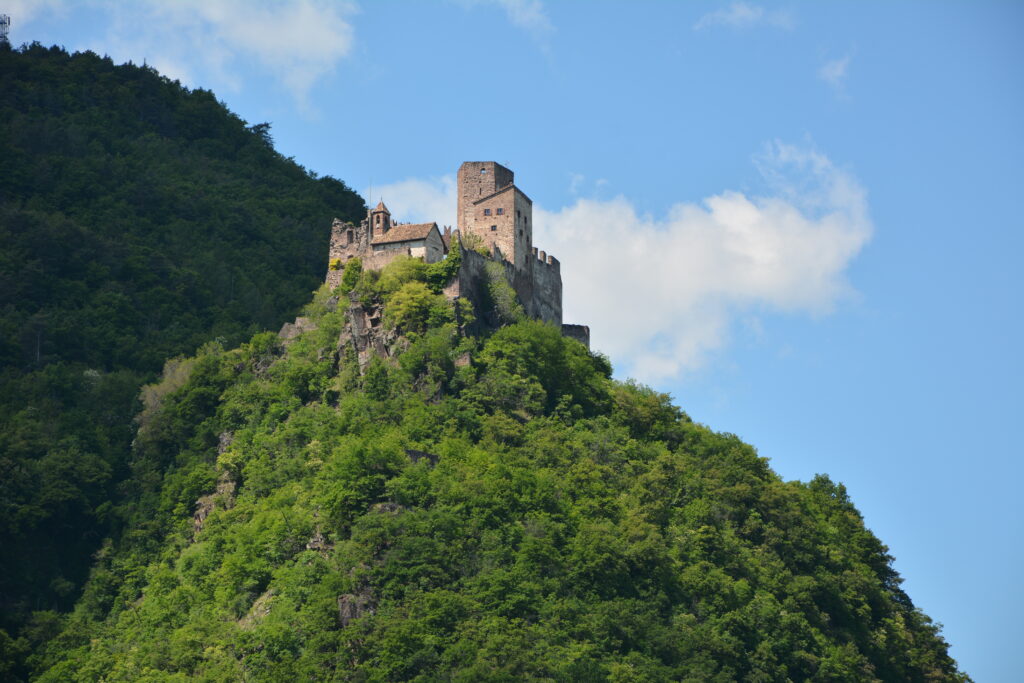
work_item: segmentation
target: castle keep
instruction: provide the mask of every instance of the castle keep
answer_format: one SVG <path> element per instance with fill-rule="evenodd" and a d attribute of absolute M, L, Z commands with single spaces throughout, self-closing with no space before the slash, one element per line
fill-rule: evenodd
<path fill-rule="evenodd" d="M 495 162 L 463 162 L 458 171 L 457 202 L 457 225 L 454 231 L 447 227 L 442 232 L 434 222 L 413 224 L 394 222 L 382 200 L 357 226 L 336 219 L 332 227 L 327 282 L 332 288 L 339 284 L 344 263 L 357 256 L 365 269 L 379 269 L 399 256 L 419 257 L 429 264 L 446 258 L 452 239 L 469 239 L 486 247 L 489 258 L 469 249 L 463 249 L 459 272 L 444 293 L 450 298 L 467 298 L 476 308 L 487 285 L 487 261 L 499 262 L 527 315 L 561 326 L 564 333 L 589 345 L 589 327 L 562 324 L 562 284 L 558 260 L 533 246 L 532 200 L 514 183 L 514 172 Z"/>

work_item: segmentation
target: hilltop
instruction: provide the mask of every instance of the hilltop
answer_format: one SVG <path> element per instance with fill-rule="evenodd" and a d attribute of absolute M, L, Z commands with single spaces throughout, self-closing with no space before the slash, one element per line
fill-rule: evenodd
<path fill-rule="evenodd" d="M 937 629 L 902 590 L 884 545 L 868 531 L 842 486 L 821 475 L 809 483 L 783 482 L 750 445 L 692 422 L 667 396 L 632 383 L 612 380 L 609 360 L 504 302 L 497 277 L 492 302 L 505 324 L 484 337 L 467 334 L 470 313 L 442 295 L 441 265 L 400 257 L 378 272 L 349 263 L 336 288 L 323 286 L 295 326 L 257 336 L 234 350 L 212 342 L 196 356 L 169 362 L 161 381 L 148 387 L 135 450 L 133 480 L 140 486 L 126 516 L 127 534 L 102 550 L 83 598 L 47 652 L 33 659 L 42 680 L 556 680 L 565 681 L 758 680 L 964 680 Z M 362 355 L 357 338 L 372 320 L 374 353 Z"/>

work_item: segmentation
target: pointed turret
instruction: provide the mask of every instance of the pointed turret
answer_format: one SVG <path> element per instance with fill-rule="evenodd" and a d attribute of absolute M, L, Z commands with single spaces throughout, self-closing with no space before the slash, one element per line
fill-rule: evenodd
<path fill-rule="evenodd" d="M 369 217 L 370 233 L 371 239 L 376 235 L 382 235 L 387 233 L 392 226 L 390 211 L 387 208 L 381 199 L 376 207 L 369 212 Z"/>

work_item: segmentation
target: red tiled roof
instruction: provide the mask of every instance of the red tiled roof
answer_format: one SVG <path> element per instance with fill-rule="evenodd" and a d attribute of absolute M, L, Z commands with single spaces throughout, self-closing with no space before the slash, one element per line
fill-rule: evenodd
<path fill-rule="evenodd" d="M 393 226 L 387 233 L 381 234 L 375 234 L 371 244 L 381 244 L 411 241 L 425 239 L 429 234 L 431 230 L 437 230 L 437 225 L 435 221 L 430 223 L 410 224 L 401 224 Z"/>

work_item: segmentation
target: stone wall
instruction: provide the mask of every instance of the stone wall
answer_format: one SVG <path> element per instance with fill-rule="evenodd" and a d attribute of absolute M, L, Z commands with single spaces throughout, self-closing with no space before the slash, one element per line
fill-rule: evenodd
<path fill-rule="evenodd" d="M 355 256 L 363 257 L 370 252 L 370 248 L 368 231 L 362 226 L 358 226 L 335 219 L 332 225 L 329 249 L 329 267 L 326 280 L 327 284 L 333 288 L 340 284 L 344 264 L 351 258 Z M 342 268 L 335 269 L 329 268 L 336 258 Z"/>
<path fill-rule="evenodd" d="M 464 233 L 478 235 L 484 244 L 490 249 L 497 246 L 501 253 L 520 270 L 527 270 L 531 267 L 530 258 L 532 247 L 532 202 L 517 188 L 513 186 L 471 207 L 467 212 L 470 221 L 464 229 Z"/>
<path fill-rule="evenodd" d="M 464 162 L 460 167 L 457 174 L 458 195 L 457 200 L 457 228 L 462 229 L 472 223 L 473 202 L 502 188 L 513 183 L 514 175 L 512 171 L 494 162 Z"/>
<path fill-rule="evenodd" d="M 427 264 L 443 260 L 445 253 L 445 248 L 439 230 L 431 229 L 422 245 L 412 247 L 408 244 L 378 245 L 386 247 L 377 251 L 371 243 L 371 232 L 368 221 L 364 221 L 358 226 L 335 219 L 332 225 L 326 282 L 332 288 L 340 284 L 344 266 L 352 257 L 359 257 L 365 270 L 379 270 L 398 257 L 407 256 L 423 258 Z M 331 264 L 337 262 L 340 267 L 336 269 L 331 268 Z M 394 227 L 390 220 L 387 225 Z M 389 220 L 387 215 L 381 220 Z"/>
<path fill-rule="evenodd" d="M 432 229 L 428 234 L 425 243 L 422 254 L 417 253 L 413 253 L 413 256 L 422 256 L 426 263 L 434 263 L 442 260 L 445 256 L 445 246 L 439 230 Z"/>
<path fill-rule="evenodd" d="M 449 299 L 462 298 L 472 303 L 477 320 L 468 330 L 477 333 L 500 325 L 490 293 L 487 263 L 494 261 L 501 264 L 506 281 L 510 284 L 527 315 L 559 326 L 566 335 L 578 339 L 589 346 L 589 328 L 581 325 L 562 325 L 562 282 L 558 260 L 533 246 L 532 237 L 533 226 L 532 201 L 514 185 L 514 172 L 495 162 L 464 162 L 458 170 L 458 230 L 462 235 L 477 235 L 492 253 L 490 258 L 470 250 L 463 250 L 460 271 L 444 292 Z M 376 208 L 360 226 L 335 221 L 332 227 L 330 259 L 337 259 L 341 266 L 354 256 L 359 256 L 366 270 L 381 269 L 396 258 L 405 255 L 423 258 L 427 263 L 441 260 L 444 256 L 444 243 L 436 229 L 431 231 L 423 242 L 394 249 L 373 250 L 371 225 L 376 219 Z M 341 283 L 341 269 L 328 271 L 327 283 L 333 287 Z M 390 221 L 381 204 L 381 222 Z"/>
<path fill-rule="evenodd" d="M 533 249 L 531 253 L 533 286 L 531 312 L 534 317 L 560 325 L 562 324 L 562 284 L 559 261 L 554 257 Z"/>
<path fill-rule="evenodd" d="M 462 249 L 460 269 L 452 281 L 442 292 L 449 300 L 464 299 L 471 304 L 476 321 L 467 327 L 467 331 L 473 334 L 478 334 L 483 331 L 496 328 L 499 323 L 493 311 L 489 310 L 487 290 L 489 280 L 486 270 L 487 258 L 472 250 Z"/>
<path fill-rule="evenodd" d="M 449 299 L 464 298 L 472 304 L 479 323 L 477 331 L 496 328 L 500 322 L 493 311 L 488 288 L 489 280 L 486 265 L 489 261 L 495 261 L 502 264 L 506 280 L 514 289 L 519 301 L 528 316 L 561 326 L 561 279 L 557 260 L 550 256 L 551 263 L 535 261 L 529 270 L 516 269 L 497 249 L 491 259 L 471 250 L 463 250 L 460 270 L 456 277 L 444 292 Z"/>
<path fill-rule="evenodd" d="M 515 210 L 514 241 L 515 249 L 513 261 L 518 268 L 525 269 L 531 265 L 533 245 L 532 238 L 533 221 L 532 216 L 532 201 L 516 187 L 515 191 Z"/>
<path fill-rule="evenodd" d="M 490 251 L 496 246 L 509 258 L 515 254 L 514 233 L 515 210 L 514 205 L 514 190 L 510 189 L 503 192 L 467 209 L 468 222 L 464 229 L 460 228 L 461 234 L 473 234 L 478 236 Z"/>

